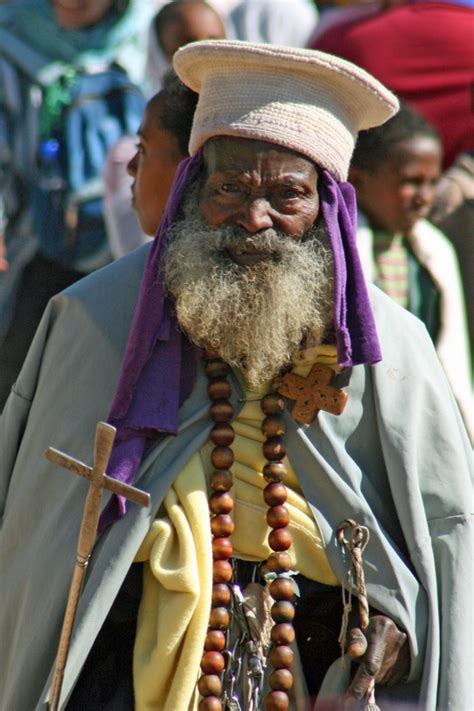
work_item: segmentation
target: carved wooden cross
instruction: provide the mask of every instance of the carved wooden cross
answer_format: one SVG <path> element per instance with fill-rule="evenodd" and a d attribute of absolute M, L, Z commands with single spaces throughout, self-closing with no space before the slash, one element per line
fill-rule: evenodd
<path fill-rule="evenodd" d="M 69 592 L 58 649 L 49 702 L 50 711 L 57 711 L 63 679 L 76 612 L 88 564 L 95 541 L 100 513 L 103 489 L 125 496 L 128 500 L 143 506 L 150 506 L 150 494 L 108 477 L 105 473 L 109 460 L 116 432 L 115 428 L 105 422 L 99 422 L 96 429 L 93 467 L 89 467 L 85 464 L 53 448 L 48 448 L 45 453 L 46 458 L 53 463 L 63 467 L 74 473 L 89 479 L 90 483 L 84 507 L 77 548 L 76 561 Z"/>
<path fill-rule="evenodd" d="M 340 415 L 344 409 L 348 397 L 346 392 L 331 386 L 330 383 L 335 374 L 330 367 L 322 364 L 315 364 L 306 378 L 293 373 L 287 373 L 274 379 L 274 386 L 280 395 L 296 401 L 291 414 L 297 422 L 311 425 L 320 409 L 335 415 Z"/>

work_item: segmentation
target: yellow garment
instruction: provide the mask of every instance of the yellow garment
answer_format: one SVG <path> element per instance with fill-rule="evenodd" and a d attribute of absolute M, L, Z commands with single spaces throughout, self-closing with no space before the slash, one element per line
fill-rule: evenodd
<path fill-rule="evenodd" d="M 137 711 L 194 711 L 197 707 L 196 683 L 210 612 L 212 584 L 212 558 L 208 503 L 207 478 L 212 470 L 210 455 L 213 445 L 209 442 L 189 460 L 166 496 L 160 518 L 155 520 L 135 559 L 145 562 L 144 587 L 139 613 L 134 654 L 134 684 Z M 232 447 L 235 459 L 232 469 L 234 476 L 233 490 L 235 531 L 232 537 L 235 555 L 250 560 L 265 560 L 271 552 L 267 542 L 269 530 L 265 520 L 266 506 L 263 501 L 262 491 L 266 483 L 261 472 L 265 461 L 261 446 L 265 439 L 260 430 L 263 417 L 260 407 L 260 399 L 270 388 L 269 382 L 257 390 L 247 389 L 245 396 L 247 401 L 236 419 L 232 423 L 236 436 Z M 294 568 L 310 579 L 332 585 L 339 582 L 329 566 L 320 533 L 309 506 L 303 496 L 295 473 L 286 459 L 290 528 L 293 538 L 292 555 Z M 294 372 L 306 376 L 314 362 L 324 362 L 337 370 L 335 347 L 321 346 L 296 354 Z"/>
<path fill-rule="evenodd" d="M 199 455 L 197 452 L 188 462 L 173 484 L 164 500 L 162 515 L 154 521 L 134 560 L 144 562 L 144 587 L 138 615 L 133 665 L 136 710 L 185 711 L 189 708 L 198 708 L 191 700 L 197 698 L 196 683 L 209 616 L 212 585 L 212 559 L 207 486 Z"/>

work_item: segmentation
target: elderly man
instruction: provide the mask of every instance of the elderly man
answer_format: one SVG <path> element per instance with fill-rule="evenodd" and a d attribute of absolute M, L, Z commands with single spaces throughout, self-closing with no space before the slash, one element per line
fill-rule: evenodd
<path fill-rule="evenodd" d="M 469 446 L 454 399 L 422 325 L 371 286 L 368 296 L 355 246 L 355 204 L 351 187 L 344 182 L 357 131 L 386 121 L 397 109 L 397 99 L 369 75 L 349 63 L 321 53 L 236 42 L 207 42 L 192 44 L 176 53 L 175 68 L 184 82 L 200 95 L 190 142 L 191 158 L 182 164 L 153 247 L 144 247 L 53 299 L 1 420 L 3 521 L 1 538 L 3 678 L 0 705 L 4 709 L 42 708 L 47 701 L 83 506 L 85 483 L 53 467 L 41 457 L 48 444 L 88 461 L 96 422 L 107 417 L 118 431 L 107 474 L 151 492 L 152 504 L 147 511 L 113 496 L 103 511 L 79 606 L 62 689 L 61 709 L 307 709 L 309 699 L 349 707 L 363 699 L 394 705 L 419 704 L 424 708 L 468 708 L 470 688 L 469 568 L 471 564 Z M 345 665 L 339 658 L 339 643 L 347 652 Z M 351 678 L 351 658 L 359 663 Z"/>

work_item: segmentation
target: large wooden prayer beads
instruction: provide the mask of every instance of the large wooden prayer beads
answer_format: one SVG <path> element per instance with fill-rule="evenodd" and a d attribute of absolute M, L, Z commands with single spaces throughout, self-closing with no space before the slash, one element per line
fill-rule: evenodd
<path fill-rule="evenodd" d="M 286 711 L 289 707 L 288 691 L 293 687 L 293 676 L 291 670 L 293 659 L 293 652 L 289 646 L 294 640 L 295 636 L 292 622 L 295 610 L 292 601 L 294 597 L 293 581 L 284 575 L 290 570 L 291 560 L 287 550 L 292 546 L 292 538 L 288 526 L 290 518 L 288 509 L 284 505 L 287 499 L 287 490 L 283 482 L 286 472 L 283 460 L 286 455 L 286 447 L 282 437 L 285 432 L 283 413 L 286 401 L 277 393 L 271 393 L 261 400 L 261 409 L 266 416 L 262 423 L 262 432 L 267 438 L 261 450 L 268 461 L 263 470 L 263 474 L 267 483 L 263 493 L 264 500 L 269 507 L 266 517 L 268 525 L 272 529 L 268 537 L 268 543 L 273 552 L 269 557 L 266 564 L 267 569 L 278 576 L 271 582 L 269 590 L 272 597 L 275 601 L 271 609 L 271 616 L 275 623 L 271 633 L 272 646 L 268 659 L 274 670 L 270 673 L 268 680 L 271 691 L 265 696 L 264 703 L 266 711 Z"/>
<path fill-rule="evenodd" d="M 235 435 L 231 424 L 233 409 L 230 402 L 231 388 L 227 380 L 230 368 L 221 358 L 209 357 L 205 368 L 208 379 L 208 394 L 211 401 L 210 416 L 214 424 L 210 436 L 213 447 L 211 461 L 214 468 L 210 480 L 211 494 L 209 498 L 211 521 L 213 564 L 213 585 L 210 618 L 201 661 L 202 674 L 198 682 L 198 690 L 202 697 L 199 703 L 199 711 L 222 711 L 221 692 L 222 688 L 221 675 L 225 668 L 226 632 L 230 623 L 229 607 L 231 599 L 229 586 L 233 572 L 230 560 L 233 551 L 231 538 L 234 526 L 232 518 L 233 500 L 230 493 L 233 483 L 231 468 L 235 458 L 231 448 Z M 271 633 L 272 648 L 267 659 L 273 668 L 268 678 L 270 689 L 264 700 L 265 711 L 286 711 L 289 707 L 289 691 L 293 685 L 292 665 L 294 656 L 290 646 L 294 641 L 295 633 L 292 623 L 294 616 L 294 586 L 287 574 L 291 567 L 291 559 L 287 551 L 292 546 L 292 538 L 288 527 L 290 521 L 289 512 L 286 506 L 287 490 L 284 483 L 286 447 L 282 438 L 285 432 L 283 415 L 285 400 L 276 391 L 263 398 L 261 407 L 265 417 L 262 423 L 262 431 L 266 438 L 262 450 L 267 462 L 264 467 L 263 474 L 267 483 L 262 496 L 269 508 L 265 517 L 271 530 L 267 541 L 273 552 L 266 562 L 266 569 L 277 576 L 270 583 L 269 590 L 274 602 L 270 611 L 274 624 Z"/>
<path fill-rule="evenodd" d="M 293 643 L 295 639 L 295 631 L 293 625 L 288 623 L 280 623 L 274 625 L 271 631 L 271 641 L 277 646 L 285 645 L 289 645 Z"/>
<path fill-rule="evenodd" d="M 219 676 L 215 674 L 205 674 L 199 679 L 198 684 L 198 689 L 201 695 L 205 697 L 208 696 L 217 696 L 220 694 L 222 686 L 221 681 Z"/>
<path fill-rule="evenodd" d="M 201 667 L 202 675 L 198 682 L 198 690 L 202 697 L 199 704 L 199 711 L 222 711 L 222 704 L 220 699 L 221 687 L 221 675 L 225 667 L 225 659 L 224 654 L 226 642 L 225 633 L 229 626 L 230 618 L 228 607 L 232 598 L 228 586 L 233 574 L 232 565 L 229 560 L 233 550 L 230 537 L 234 527 L 233 521 L 230 515 L 233 508 L 233 500 L 230 492 L 234 481 L 230 469 L 234 460 L 231 446 L 235 436 L 230 422 L 233 416 L 233 408 L 228 399 L 231 394 L 231 387 L 226 378 L 230 371 L 229 367 L 221 358 L 210 358 L 207 362 L 205 368 L 208 379 L 208 394 L 211 401 L 210 415 L 214 425 L 211 431 L 210 438 L 214 446 L 211 455 L 211 460 L 214 470 L 210 479 L 211 494 L 209 500 L 209 508 L 212 515 L 211 520 L 213 564 L 213 578 L 212 599 L 209 626 L 204 645 L 204 652 L 201 659 Z"/>

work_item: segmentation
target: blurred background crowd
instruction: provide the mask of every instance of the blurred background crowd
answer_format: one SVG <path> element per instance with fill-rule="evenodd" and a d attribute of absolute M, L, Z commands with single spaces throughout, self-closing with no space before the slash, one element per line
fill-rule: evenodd
<path fill-rule="evenodd" d="M 228 38 L 316 49 L 342 56 L 372 73 L 403 101 L 402 112 L 384 127 L 361 133 L 349 177 L 356 190 L 360 209 L 359 245 L 366 276 L 426 323 L 466 420 L 470 420 L 472 377 L 470 356 L 474 341 L 473 249 L 474 224 L 474 0 L 371 0 L 364 2 L 313 0 L 64 0 L 9 0 L 0 3 L 0 411 L 16 378 L 49 298 L 80 278 L 141 245 L 155 234 L 178 162 L 187 155 L 187 143 L 197 97 L 180 83 L 170 70 L 173 54 L 180 47 L 195 40 Z M 139 219 L 132 207 L 132 187 Z"/>

